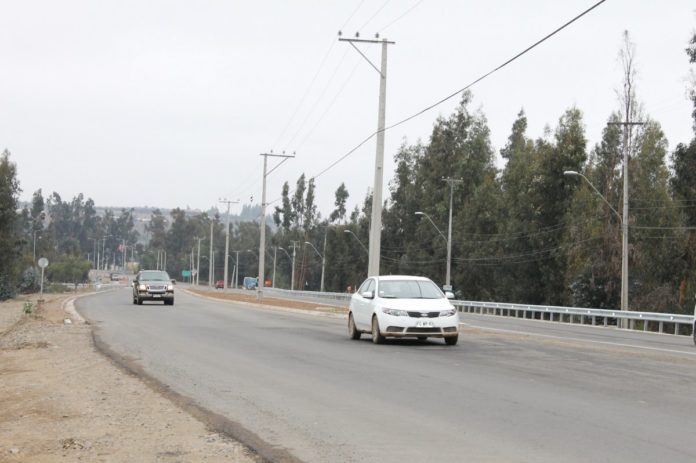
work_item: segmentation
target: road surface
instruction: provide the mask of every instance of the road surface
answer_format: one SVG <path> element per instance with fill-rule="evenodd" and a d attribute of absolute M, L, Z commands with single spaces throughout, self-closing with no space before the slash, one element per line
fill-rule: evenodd
<path fill-rule="evenodd" d="M 78 310 L 98 326 L 97 336 L 112 350 L 138 364 L 147 373 L 177 393 L 230 420 L 254 438 L 250 444 L 276 461 L 339 462 L 463 461 L 482 462 L 696 462 L 693 434 L 696 424 L 696 350 L 689 339 L 603 329 L 463 314 L 459 346 L 447 347 L 439 340 L 423 343 L 404 339 L 374 346 L 369 340 L 349 341 L 345 320 L 254 308 L 227 302 L 217 302 L 178 292 L 175 306 L 132 305 L 128 288 L 78 300 Z"/>

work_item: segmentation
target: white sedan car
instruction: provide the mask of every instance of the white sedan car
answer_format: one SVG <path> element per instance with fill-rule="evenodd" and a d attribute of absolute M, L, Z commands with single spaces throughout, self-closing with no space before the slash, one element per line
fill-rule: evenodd
<path fill-rule="evenodd" d="M 456 345 L 458 340 L 459 319 L 457 311 L 448 300 L 454 297 L 452 293 L 444 294 L 429 278 L 409 276 L 376 276 L 367 278 L 350 300 L 348 325 L 351 339 L 359 339 L 362 333 L 371 333 L 373 342 L 378 344 L 383 342 L 385 337 L 415 337 L 422 340 L 432 337 L 444 338 L 446 345 Z"/>

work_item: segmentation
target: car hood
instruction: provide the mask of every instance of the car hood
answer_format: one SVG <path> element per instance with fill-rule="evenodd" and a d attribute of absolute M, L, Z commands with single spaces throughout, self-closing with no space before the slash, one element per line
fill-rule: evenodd
<path fill-rule="evenodd" d="M 417 311 L 426 312 L 440 310 L 447 310 L 453 308 L 452 304 L 446 299 L 389 299 L 379 298 L 379 304 L 384 307 L 409 311 Z"/>
<path fill-rule="evenodd" d="M 172 283 L 168 281 L 158 280 L 141 280 L 137 283 L 141 284 L 150 285 L 161 285 L 166 286 L 171 284 Z"/>

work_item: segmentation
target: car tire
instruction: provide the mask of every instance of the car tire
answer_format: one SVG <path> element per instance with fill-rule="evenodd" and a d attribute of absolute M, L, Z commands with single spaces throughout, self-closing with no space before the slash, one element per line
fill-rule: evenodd
<path fill-rule="evenodd" d="M 172 300 L 166 300 L 164 301 L 165 305 L 168 305 L 173 306 L 174 304 L 174 299 L 170 299 Z"/>
<path fill-rule="evenodd" d="M 137 300 L 135 296 L 133 297 L 132 298 L 132 304 L 135 305 L 137 304 Z"/>
<path fill-rule="evenodd" d="M 453 346 L 457 344 L 458 340 L 458 335 L 454 336 L 446 337 L 444 338 L 446 345 L 451 346 Z"/>
<path fill-rule="evenodd" d="M 416 338 L 420 341 L 425 341 L 429 338 L 426 336 L 419 336 Z"/>
<path fill-rule="evenodd" d="M 349 336 L 352 340 L 359 340 L 361 336 L 361 332 L 356 329 L 352 313 L 349 316 L 348 324 Z"/>
<path fill-rule="evenodd" d="M 374 344 L 381 344 L 383 343 L 385 338 L 381 334 L 379 326 L 379 323 L 377 319 L 377 316 L 373 316 L 372 323 L 372 340 Z"/>
<path fill-rule="evenodd" d="M 136 301 L 137 305 L 141 305 L 143 304 L 143 300 L 137 296 L 136 297 Z"/>

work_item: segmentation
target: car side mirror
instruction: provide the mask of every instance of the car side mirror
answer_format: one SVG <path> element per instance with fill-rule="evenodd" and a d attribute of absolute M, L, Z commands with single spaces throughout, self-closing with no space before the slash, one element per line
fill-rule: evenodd
<path fill-rule="evenodd" d="M 366 291 L 360 294 L 364 298 L 369 299 L 373 299 L 374 297 L 374 292 L 372 291 Z"/>
<path fill-rule="evenodd" d="M 171 279 L 171 283 L 175 285 L 176 284 L 176 280 L 175 279 Z"/>
<path fill-rule="evenodd" d="M 455 296 L 453 292 L 449 291 L 446 291 L 445 294 L 446 298 L 449 299 L 454 299 Z"/>

